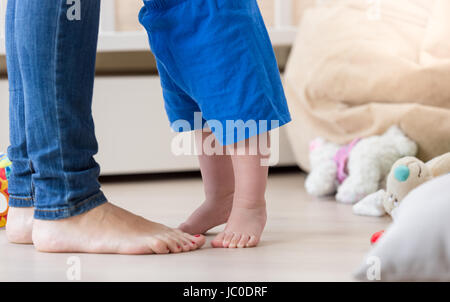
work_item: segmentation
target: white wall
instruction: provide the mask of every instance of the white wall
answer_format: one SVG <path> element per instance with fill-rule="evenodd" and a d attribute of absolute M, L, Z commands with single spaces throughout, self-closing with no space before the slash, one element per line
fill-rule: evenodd
<path fill-rule="evenodd" d="M 111 174 L 148 173 L 194 170 L 198 169 L 196 156 L 174 156 L 171 150 L 171 141 L 175 134 L 171 132 L 164 109 L 162 95 L 158 76 L 106 76 L 108 77 L 96 77 L 93 107 L 93 111 L 96 127 L 96 132 L 99 143 L 99 153 L 97 159 L 101 165 L 103 175 Z M 0 152 L 5 151 L 9 143 L 8 134 L 8 86 L 6 80 L 0 80 L 0 133 Z M 294 165 L 295 161 L 286 137 L 284 131 L 280 131 L 280 165 Z"/>

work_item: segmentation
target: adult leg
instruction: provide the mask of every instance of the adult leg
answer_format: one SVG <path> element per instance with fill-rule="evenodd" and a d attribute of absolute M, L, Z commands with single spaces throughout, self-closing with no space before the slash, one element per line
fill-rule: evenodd
<path fill-rule="evenodd" d="M 32 175 L 31 161 L 29 160 L 26 143 L 24 96 L 22 81 L 19 64 L 15 38 L 15 26 L 14 24 L 17 0 L 9 0 L 7 5 L 6 20 L 6 54 L 8 74 L 10 102 L 9 107 L 10 141 L 10 145 L 8 149 L 8 156 L 12 163 L 11 170 L 8 182 L 8 191 L 10 196 L 9 203 L 8 222 L 6 228 L 6 233 L 9 241 L 16 243 L 32 243 L 31 235 L 34 209 L 33 204 L 32 183 L 31 179 Z"/>
<path fill-rule="evenodd" d="M 122 253 L 128 254 L 161 253 L 186 251 L 197 248 L 204 243 L 204 236 L 195 237 L 136 216 L 107 202 L 98 182 L 99 168 L 93 157 L 97 150 L 91 107 L 99 17 L 100 1 L 82 1 L 69 4 L 64 0 L 49 1 L 17 0 L 15 19 L 15 36 L 24 90 L 25 123 L 28 155 L 33 164 L 34 203 L 35 209 L 32 240 L 39 251 L 59 252 Z M 73 9 L 79 11 L 69 16 Z"/>

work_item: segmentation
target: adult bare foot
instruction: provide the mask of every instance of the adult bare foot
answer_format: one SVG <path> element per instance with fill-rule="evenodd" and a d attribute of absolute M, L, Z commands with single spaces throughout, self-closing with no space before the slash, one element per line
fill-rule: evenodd
<path fill-rule="evenodd" d="M 258 206 L 249 207 L 239 206 L 240 202 L 235 202 L 229 219 L 224 231 L 218 234 L 211 243 L 212 246 L 216 248 L 238 248 L 255 247 L 259 242 L 266 223 L 267 218 L 265 202 L 263 202 Z"/>
<path fill-rule="evenodd" d="M 9 242 L 19 244 L 32 244 L 32 232 L 33 224 L 34 208 L 25 208 L 9 207 L 6 228 L 6 235 Z"/>
<path fill-rule="evenodd" d="M 93 253 L 132 254 L 161 254 L 185 252 L 200 248 L 205 242 L 204 236 L 200 235 L 193 236 L 157 223 L 152 222 L 109 203 L 105 203 L 97 208 L 78 216 L 56 221 L 34 220 L 32 236 L 36 250 L 44 252 L 70 252 Z"/>
<path fill-rule="evenodd" d="M 209 200 L 204 201 L 202 205 L 194 211 L 191 215 L 186 221 L 179 226 L 179 229 L 186 233 L 193 234 L 203 234 L 212 228 L 219 225 L 226 223 L 230 215 L 232 207 L 233 201 L 233 193 L 227 195 Z"/>

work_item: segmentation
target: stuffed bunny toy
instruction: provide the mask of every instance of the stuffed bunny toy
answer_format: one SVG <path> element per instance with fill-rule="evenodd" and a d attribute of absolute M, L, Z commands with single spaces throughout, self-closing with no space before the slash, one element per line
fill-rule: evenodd
<path fill-rule="evenodd" d="M 391 168 L 394 162 L 399 159 L 406 156 L 414 156 L 417 151 L 417 147 L 416 143 L 407 137 L 398 126 L 392 126 L 383 134 L 379 136 L 373 136 L 366 138 L 353 140 L 349 145 L 344 146 L 329 142 L 321 138 L 316 139 L 310 143 L 310 155 L 311 171 L 305 182 L 306 189 L 309 194 L 320 197 L 330 195 L 336 193 L 336 200 L 339 202 L 352 204 L 377 191 L 383 183 Z"/>
<path fill-rule="evenodd" d="M 382 216 L 386 214 L 390 214 L 394 218 L 397 209 L 404 197 L 411 191 L 422 184 L 434 178 L 445 174 L 450 173 L 450 152 L 437 157 L 426 163 L 414 157 L 405 157 L 400 159 L 394 163 L 388 176 L 386 184 L 386 190 L 381 190 L 373 194 L 369 195 L 354 206 L 353 210 L 355 214 L 371 216 Z"/>

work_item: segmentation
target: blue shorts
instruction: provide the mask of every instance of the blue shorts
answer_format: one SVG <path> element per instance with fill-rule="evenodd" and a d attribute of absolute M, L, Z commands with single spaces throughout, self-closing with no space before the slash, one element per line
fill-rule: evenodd
<path fill-rule="evenodd" d="M 140 10 L 139 18 L 148 33 L 151 49 L 156 59 L 165 101 L 165 106 L 172 128 L 176 131 L 185 131 L 202 128 L 206 121 L 221 145 L 228 145 L 286 124 L 291 120 L 274 52 L 256 0 L 144 0 L 145 6 Z"/>

